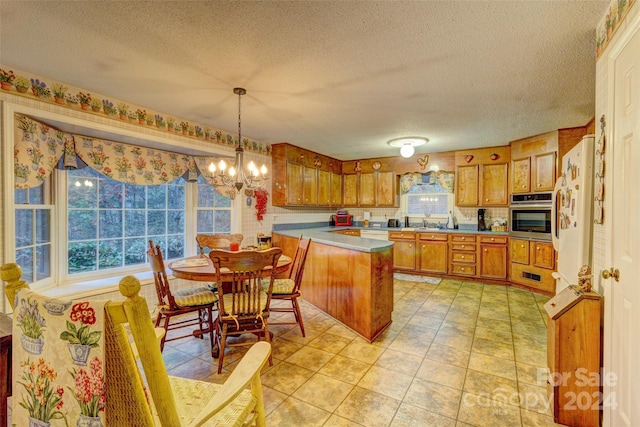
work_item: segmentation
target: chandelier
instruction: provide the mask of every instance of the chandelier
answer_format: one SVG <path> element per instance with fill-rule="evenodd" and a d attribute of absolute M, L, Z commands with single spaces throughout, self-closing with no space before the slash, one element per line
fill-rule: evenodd
<path fill-rule="evenodd" d="M 223 185 L 230 188 L 234 188 L 239 192 L 245 184 L 248 189 L 259 188 L 263 188 L 266 182 L 267 167 L 263 164 L 259 170 L 252 160 L 249 162 L 247 174 L 245 173 L 243 161 L 244 151 L 242 145 L 241 120 L 241 96 L 246 94 L 246 89 L 237 87 L 233 89 L 234 94 L 238 95 L 238 142 L 235 151 L 235 164 L 227 170 L 227 165 L 224 160 L 220 160 L 217 169 L 213 162 L 209 166 L 209 170 L 214 177 Z"/>

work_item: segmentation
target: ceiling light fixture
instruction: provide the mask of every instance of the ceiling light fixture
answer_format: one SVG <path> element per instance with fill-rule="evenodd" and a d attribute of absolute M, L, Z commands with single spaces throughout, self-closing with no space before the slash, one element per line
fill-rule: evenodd
<path fill-rule="evenodd" d="M 388 144 L 393 147 L 399 147 L 401 156 L 405 158 L 409 158 L 416 152 L 414 147 L 423 145 L 429 141 L 428 138 L 422 137 L 400 137 L 388 141 Z"/>
<path fill-rule="evenodd" d="M 218 169 L 212 162 L 209 166 L 209 171 L 215 175 L 216 170 L 219 169 L 217 176 L 223 185 L 229 187 L 234 188 L 239 192 L 245 184 L 249 188 L 263 188 L 267 179 L 267 167 L 263 164 L 259 170 L 251 160 L 248 166 L 248 174 L 245 174 L 243 162 L 244 151 L 242 147 L 241 118 L 241 96 L 246 94 L 246 89 L 237 87 L 233 89 L 234 94 L 238 95 L 238 137 L 237 146 L 235 150 L 235 167 L 231 166 L 226 174 L 227 163 L 223 160 L 219 160 Z"/>

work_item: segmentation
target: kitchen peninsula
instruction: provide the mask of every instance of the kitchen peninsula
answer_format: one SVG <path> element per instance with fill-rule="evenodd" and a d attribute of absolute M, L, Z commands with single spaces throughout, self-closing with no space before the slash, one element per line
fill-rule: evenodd
<path fill-rule="evenodd" d="M 273 231 L 273 244 L 282 248 L 285 254 L 294 257 L 300 234 L 307 238 L 311 238 L 311 245 L 307 256 L 301 290 L 306 301 L 330 315 L 372 343 L 389 325 L 393 308 L 393 242 L 372 240 L 340 234 L 330 233 L 330 227 L 321 228 Z"/>

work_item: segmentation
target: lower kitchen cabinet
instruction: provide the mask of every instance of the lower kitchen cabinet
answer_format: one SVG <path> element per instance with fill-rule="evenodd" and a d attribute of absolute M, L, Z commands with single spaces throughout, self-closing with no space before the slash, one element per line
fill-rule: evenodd
<path fill-rule="evenodd" d="M 555 265 L 555 252 L 551 242 L 532 241 L 528 240 L 511 238 L 510 241 L 510 253 L 511 253 L 509 278 L 513 282 L 533 288 L 544 292 L 548 294 L 555 294 L 555 289 L 556 283 L 552 275 Z"/>
<path fill-rule="evenodd" d="M 448 235 L 441 233 L 418 233 L 417 248 L 417 267 L 420 272 L 446 274 L 448 269 Z"/>
<path fill-rule="evenodd" d="M 504 236 L 490 236 L 480 235 L 480 259 L 479 266 L 480 272 L 479 276 L 484 278 L 499 279 L 506 279 L 508 271 L 508 237 Z"/>
<path fill-rule="evenodd" d="M 394 241 L 393 254 L 393 265 L 394 269 L 405 270 L 416 270 L 416 252 L 415 248 L 416 244 L 416 239 L 415 232 L 411 232 L 389 231 L 389 240 Z"/>
<path fill-rule="evenodd" d="M 462 235 L 456 234 L 454 235 L 450 235 L 450 255 L 451 262 L 449 268 L 449 274 L 465 276 L 476 276 L 476 235 Z"/>

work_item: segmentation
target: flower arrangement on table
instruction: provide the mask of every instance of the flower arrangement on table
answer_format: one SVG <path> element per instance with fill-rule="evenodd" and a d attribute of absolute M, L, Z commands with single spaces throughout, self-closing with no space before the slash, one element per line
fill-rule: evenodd
<path fill-rule="evenodd" d="M 64 419 L 67 426 L 66 416 L 61 410 L 64 403 L 63 398 L 64 392 L 64 388 L 60 386 L 54 388 L 53 382 L 57 377 L 57 373 L 46 362 L 43 358 L 40 358 L 37 364 L 29 359 L 20 362 L 20 366 L 23 370 L 18 383 L 24 387 L 27 393 L 22 395 L 19 405 L 27 410 L 31 418 L 48 423 L 54 419 Z"/>
<path fill-rule="evenodd" d="M 75 369 L 70 373 L 75 381 L 75 390 L 69 388 L 79 405 L 81 414 L 87 417 L 97 418 L 105 408 L 105 394 L 106 392 L 102 367 L 102 363 L 98 357 L 94 357 L 90 362 L 89 371 L 81 368 L 77 370 Z"/>

